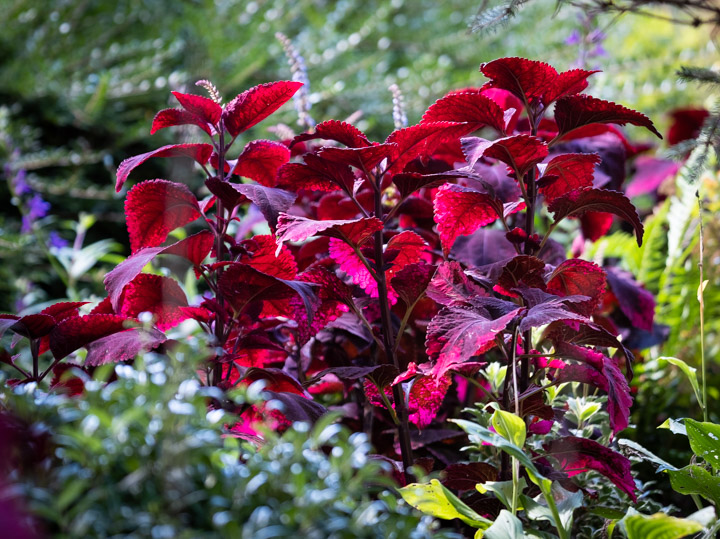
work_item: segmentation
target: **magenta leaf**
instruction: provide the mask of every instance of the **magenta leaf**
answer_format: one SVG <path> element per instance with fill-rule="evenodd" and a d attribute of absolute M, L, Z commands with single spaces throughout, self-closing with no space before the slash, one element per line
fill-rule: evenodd
<path fill-rule="evenodd" d="M 153 314 L 157 328 L 163 331 L 174 327 L 187 318 L 187 314 L 181 309 L 188 306 L 186 296 L 176 281 L 170 278 L 152 274 L 141 273 L 125 286 L 119 299 L 117 313 L 129 318 L 136 318 L 141 312 L 149 312 Z"/>
<path fill-rule="evenodd" d="M 430 425 L 443 401 L 448 389 L 451 384 L 451 377 L 447 374 L 439 376 L 418 376 L 412 383 L 408 398 L 408 420 L 417 426 L 418 428 L 423 429 Z"/>
<path fill-rule="evenodd" d="M 623 125 L 630 124 L 645 127 L 658 137 L 662 138 L 650 119 L 641 113 L 612 102 L 606 101 L 582 94 L 560 97 L 555 106 L 555 120 L 559 130 L 556 140 L 561 139 L 576 129 L 593 124 L 605 124 L 609 123 Z"/>
<path fill-rule="evenodd" d="M 37 339 L 46 336 L 56 324 L 56 320 L 53 316 L 46 314 L 31 314 L 20 318 L 7 328 L 17 334 L 30 339 Z"/>
<path fill-rule="evenodd" d="M 340 189 L 349 194 L 353 192 L 355 177 L 347 164 L 339 163 L 324 159 L 315 154 L 304 154 L 304 163 L 288 163 L 279 168 L 277 180 L 279 187 L 286 188 L 296 191 L 303 189 L 314 191 L 331 191 Z"/>
<path fill-rule="evenodd" d="M 483 95 L 480 89 L 473 89 L 460 92 L 452 92 L 431 105 L 422 117 L 421 123 L 450 121 L 448 122 L 469 122 L 472 126 L 470 133 L 486 125 L 492 127 L 500 133 L 505 134 L 506 122 L 502 110 L 495 101 Z"/>
<path fill-rule="evenodd" d="M 541 192 L 544 196 L 547 204 L 571 190 L 592 186 L 595 166 L 601 161 L 599 154 L 564 154 L 555 157 L 546 165 L 543 177 L 538 182 Z"/>
<path fill-rule="evenodd" d="M 155 116 L 152 123 L 150 134 L 152 135 L 162 129 L 175 126 L 186 125 L 194 125 L 204 130 L 208 135 L 212 136 L 213 131 L 210 125 L 199 116 L 180 109 L 170 108 L 159 111 Z"/>
<path fill-rule="evenodd" d="M 126 198 L 125 209 L 131 249 L 133 253 L 144 247 L 155 247 L 164 242 L 170 232 L 195 220 L 201 216 L 198 201 L 185 185 L 158 179 L 143 182 L 132 188 Z"/>
<path fill-rule="evenodd" d="M 625 195 L 619 192 L 585 187 L 571 191 L 557 198 L 548 205 L 548 209 L 554 216 L 556 223 L 569 216 L 579 217 L 590 211 L 610 213 L 620 216 L 631 224 L 634 228 L 638 245 L 642 245 L 642 241 L 644 228 L 636 209 Z"/>
<path fill-rule="evenodd" d="M 634 327 L 647 331 L 652 331 L 655 308 L 655 300 L 652 294 L 641 286 L 628 272 L 615 268 L 610 268 L 607 272 L 607 281 L 612 292 L 617 299 L 621 310 L 628 318 Z"/>
<path fill-rule="evenodd" d="M 127 329 L 127 324 L 132 324 L 133 320 L 128 320 L 125 316 L 102 314 L 92 314 L 84 316 L 68 318 L 54 327 L 49 336 L 50 349 L 56 360 L 60 360 L 76 350 L 83 347 L 96 340 L 117 332 Z"/>
<path fill-rule="evenodd" d="M 566 437 L 561 439 L 552 440 L 543 446 L 547 454 L 558 462 L 560 469 L 572 476 L 588 470 L 594 470 L 606 477 L 631 498 L 633 502 L 637 502 L 635 482 L 631 474 L 631 463 L 626 457 L 592 440 L 578 437 Z"/>
<path fill-rule="evenodd" d="M 299 82 L 289 81 L 277 81 L 256 86 L 247 90 L 236 97 L 226 105 L 222 113 L 222 120 L 227 131 L 234 137 L 257 124 L 272 114 L 285 103 L 290 100 L 303 84 Z"/>
<path fill-rule="evenodd" d="M 199 117 L 207 123 L 213 126 L 217 125 L 221 117 L 222 111 L 222 107 L 210 99 L 202 96 L 177 92 L 173 91 L 172 93 L 186 111 Z"/>
<path fill-rule="evenodd" d="M 530 135 L 516 135 L 491 141 L 476 137 L 462 138 L 462 149 L 471 168 L 483 157 L 496 159 L 508 165 L 515 174 L 518 181 L 522 181 L 523 176 L 534 166 L 543 161 L 548 154 L 548 145 L 538 138 Z"/>
<path fill-rule="evenodd" d="M 87 352 L 84 365 L 91 366 L 96 366 L 107 363 L 117 363 L 134 359 L 137 355 L 155 349 L 167 340 L 162 332 L 154 328 L 147 330 L 140 328 L 132 328 L 105 336 L 90 343 L 86 346 Z"/>
<path fill-rule="evenodd" d="M 282 213 L 278 219 L 277 236 L 277 244 L 282 245 L 285 241 L 300 242 L 314 236 L 324 236 L 341 240 L 355 246 L 362 244 L 376 232 L 383 229 L 382 221 L 374 217 L 349 220 L 335 220 L 319 221 Z"/>
<path fill-rule="evenodd" d="M 459 236 L 471 234 L 481 227 L 490 224 L 499 218 L 503 210 L 501 202 L 489 195 L 470 188 L 452 184 L 446 184 L 439 189 L 434 200 L 434 217 L 443 249 L 443 253 L 447 256 L 456 240 Z"/>
<path fill-rule="evenodd" d="M 565 302 L 570 298 L 562 298 L 550 296 L 542 302 L 529 308 L 527 312 L 523 317 L 519 325 L 519 331 L 524 332 L 534 327 L 546 325 L 558 320 L 571 321 L 575 320 L 582 321 L 590 321 L 584 316 L 568 310 Z M 533 291 L 538 289 L 529 289 Z M 580 297 L 585 298 L 585 296 Z"/>
<path fill-rule="evenodd" d="M 304 141 L 316 139 L 322 139 L 335 141 L 351 148 L 359 148 L 367 146 L 371 144 L 364 133 L 351 124 L 335 120 L 328 120 L 317 125 L 313 132 L 299 135 L 293 139 L 291 146 Z"/>
<path fill-rule="evenodd" d="M 290 150 L 282 143 L 266 140 L 254 140 L 247 144 L 238 158 L 233 164 L 232 173 L 235 175 L 249 178 L 266 187 L 275 187 L 277 174 L 280 168 L 290 160 Z"/>
<path fill-rule="evenodd" d="M 159 157 L 188 157 L 203 165 L 209 161 L 213 148 L 211 144 L 176 144 L 162 147 L 150 152 L 138 155 L 124 160 L 118 168 L 116 176 L 116 191 L 119 192 L 132 170 L 139 166 L 150 158 Z"/>

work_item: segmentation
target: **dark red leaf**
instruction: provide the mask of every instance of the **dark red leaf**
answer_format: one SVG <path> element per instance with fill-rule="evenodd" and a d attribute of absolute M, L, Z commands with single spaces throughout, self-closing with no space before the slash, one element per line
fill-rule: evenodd
<path fill-rule="evenodd" d="M 176 144 L 162 147 L 150 152 L 134 156 L 124 160 L 118 168 L 116 176 L 116 191 L 119 192 L 131 171 L 149 159 L 156 157 L 188 157 L 203 165 L 208 162 L 213 150 L 212 144 Z"/>
<path fill-rule="evenodd" d="M 234 164 L 231 172 L 235 175 L 249 178 L 266 187 L 274 187 L 277 182 L 276 177 L 281 166 L 289 162 L 290 156 L 290 150 L 282 143 L 266 140 L 255 140 L 248 143 Z"/>
<path fill-rule="evenodd" d="M 172 93 L 186 111 L 201 118 L 206 122 L 214 126 L 219 122 L 222 112 L 222 107 L 212 100 L 205 97 L 191 94 L 186 94 L 174 91 Z"/>
<path fill-rule="evenodd" d="M 655 308 L 655 300 L 652 294 L 646 290 L 633 278 L 631 274 L 622 270 L 615 268 L 610 268 L 607 272 L 607 281 L 613 293 L 617 299 L 621 310 L 628 318 L 634 327 L 647 331 L 652 331 Z"/>
<path fill-rule="evenodd" d="M 477 137 L 462 138 L 462 146 L 470 167 L 474 166 L 481 157 L 497 159 L 508 165 L 515 174 L 517 179 L 521 181 L 524 175 L 534 166 L 542 161 L 548 154 L 548 145 L 538 138 L 530 135 L 517 135 L 490 141 Z"/>
<path fill-rule="evenodd" d="M 214 243 L 214 235 L 209 231 L 203 231 L 165 247 L 147 247 L 138 251 L 107 273 L 103 281 L 112 305 L 116 311 L 119 307 L 119 300 L 125 286 L 135 278 L 150 261 L 160 254 L 172 254 L 183 257 L 198 266 L 209 253 Z"/>
<path fill-rule="evenodd" d="M 402 198 L 406 198 L 416 191 L 424 187 L 438 187 L 452 178 L 447 174 L 443 173 L 435 174 L 422 174 L 415 172 L 396 173 L 392 178 Z"/>
<path fill-rule="evenodd" d="M 603 269 L 592 262 L 579 259 L 571 259 L 560 264 L 549 276 L 547 284 L 547 291 L 562 297 L 576 295 L 583 295 L 592 299 L 585 304 L 576 304 L 582 313 L 588 316 L 597 308 L 605 290 L 606 275 Z"/>
<path fill-rule="evenodd" d="M 264 84 L 253 87 L 240 94 L 226 105 L 222 114 L 223 123 L 228 132 L 234 137 L 257 124 L 269 116 L 285 103 L 290 100 L 302 85 L 302 83 L 293 81 L 279 81 Z"/>
<path fill-rule="evenodd" d="M 152 123 L 150 134 L 152 135 L 162 129 L 175 126 L 186 125 L 194 125 L 199 127 L 205 131 L 208 135 L 212 136 L 213 132 L 211 126 L 200 117 L 196 115 L 180 109 L 170 108 L 159 111 L 155 116 Z"/>
<path fill-rule="evenodd" d="M 76 350 L 83 347 L 96 340 L 117 332 L 125 330 L 128 323 L 133 323 L 124 316 L 104 314 L 92 314 L 84 316 L 68 318 L 54 327 L 49 336 L 50 349 L 56 360 L 60 360 Z"/>
<path fill-rule="evenodd" d="M 391 158 L 397 152 L 397 145 L 393 144 L 375 144 L 375 145 L 358 148 L 342 148 L 326 147 L 319 151 L 318 155 L 323 158 L 333 162 L 351 166 L 366 172 L 369 172 L 382 161 L 387 158 Z"/>
<path fill-rule="evenodd" d="M 558 76 L 557 71 L 546 63 L 515 57 L 501 58 L 481 65 L 480 71 L 491 80 L 482 87 L 485 88 L 497 88 L 507 90 L 524 102 L 529 102 L 540 97 L 547 92 L 552 92 Z"/>
<path fill-rule="evenodd" d="M 152 274 L 140 273 L 129 284 L 125 286 L 119 299 L 117 313 L 127 317 L 136 318 L 141 312 L 149 312 L 153 314 L 157 328 L 164 331 L 177 325 L 188 317 L 180 308 L 188 306 L 186 296 L 176 281 L 170 278 Z"/>
<path fill-rule="evenodd" d="M 328 120 L 317 125 L 313 132 L 299 135 L 293 139 L 291 146 L 303 141 L 318 139 L 333 140 L 351 148 L 369 147 L 370 143 L 365 134 L 354 126 L 345 122 L 334 120 Z"/>
<path fill-rule="evenodd" d="M 225 183 L 235 191 L 248 199 L 256 205 L 269 224 L 271 230 L 277 229 L 279 216 L 290 208 L 296 199 L 296 195 L 285 190 L 253 184 L 239 184 Z"/>
<path fill-rule="evenodd" d="M 56 324 L 55 317 L 45 314 L 32 314 L 24 316 L 19 319 L 12 325 L 8 329 L 13 332 L 29 339 L 37 339 L 43 337 L 49 333 Z"/>
<path fill-rule="evenodd" d="M 438 359 L 432 370 L 436 377 L 440 377 L 457 365 L 493 347 L 496 343 L 495 339 L 522 310 L 522 308 L 515 308 L 496 318 L 489 318 L 487 311 L 473 307 L 454 306 L 444 308 L 432 319 L 427 328 L 426 345 L 428 356 Z M 509 306 L 517 307 L 508 302 Z"/>
<path fill-rule="evenodd" d="M 559 298 L 550 296 L 550 298 L 537 305 L 532 306 L 523 317 L 519 325 L 519 330 L 523 332 L 527 331 L 534 327 L 539 327 L 558 320 L 569 321 L 590 321 L 584 315 L 578 314 L 569 310 L 565 304 L 566 298 Z"/>
<path fill-rule="evenodd" d="M 314 236 L 325 236 L 342 240 L 352 245 L 359 245 L 363 243 L 383 227 L 382 221 L 373 217 L 348 220 L 319 221 L 282 213 L 278 219 L 277 238 L 278 246 L 287 241 L 300 242 Z"/>
<path fill-rule="evenodd" d="M 397 150 L 386 170 L 387 172 L 396 173 L 402 172 L 405 166 L 418 156 L 431 154 L 437 147 L 446 142 L 452 142 L 469 133 L 472 129 L 472 125 L 467 123 L 449 122 L 428 122 L 397 130 L 390 134 L 385 143 L 397 143 Z"/>
<path fill-rule="evenodd" d="M 539 181 L 540 190 L 548 204 L 569 191 L 580 188 L 593 186 L 594 168 L 601 160 L 599 154 L 564 154 L 555 157 L 547 164 L 543 176 Z"/>
<path fill-rule="evenodd" d="M 630 124 L 645 127 L 658 137 L 662 138 L 650 119 L 641 113 L 612 102 L 606 101 L 582 94 L 560 97 L 555 106 L 555 118 L 559 131 L 556 140 L 561 139 L 574 130 L 587 125 L 600 123 L 604 124 L 609 123 L 623 125 Z"/>
<path fill-rule="evenodd" d="M 596 371 L 595 375 L 590 374 L 585 380 L 581 371 L 567 366 L 559 372 L 559 381 L 580 381 L 586 383 L 590 383 L 608 393 L 608 411 L 612 430 L 615 434 L 627 428 L 632 400 L 628 383 L 617 364 L 612 360 L 597 350 L 583 347 L 564 342 L 558 342 L 555 346 L 556 353 L 568 358 L 576 360 Z M 578 374 L 582 375 L 579 379 L 575 380 L 573 376 Z"/>
<path fill-rule="evenodd" d="M 314 154 L 304 154 L 304 163 L 288 163 L 280 167 L 277 178 L 279 187 L 286 188 L 296 191 L 303 189 L 314 191 L 332 191 L 340 189 L 349 194 L 353 192 L 355 177 L 348 165 L 334 162 L 320 157 Z"/>
<path fill-rule="evenodd" d="M 294 258 L 287 246 L 283 245 L 279 251 L 275 239 L 272 235 L 256 235 L 252 239 L 244 241 L 243 246 L 252 254 L 243 256 L 239 261 L 250 266 L 264 274 L 273 276 L 282 279 L 290 280 L 296 278 L 298 269 Z"/>
<path fill-rule="evenodd" d="M 472 126 L 471 132 L 487 125 L 492 127 L 501 133 L 505 133 L 506 123 L 502 110 L 495 101 L 481 94 L 480 88 L 461 92 L 450 93 L 430 106 L 423 116 L 421 123 L 450 121 L 448 122 L 469 122 Z"/>
<path fill-rule="evenodd" d="M 636 486 L 631 473 L 631 463 L 626 457 L 592 440 L 578 437 L 568 437 L 560 439 L 552 440 L 543 446 L 547 454 L 559 462 L 560 468 L 571 476 L 589 470 L 597 471 L 608 479 L 629 496 L 634 502 L 638 501 L 635 495 Z"/>
<path fill-rule="evenodd" d="M 78 308 L 83 305 L 90 303 L 88 302 L 59 302 L 42 310 L 40 314 L 50 315 L 58 322 L 71 317 L 78 316 Z"/>
<path fill-rule="evenodd" d="M 608 348 L 617 348 L 625 357 L 628 377 L 632 379 L 632 362 L 634 358 L 632 354 L 618 339 L 618 338 L 603 328 L 591 322 L 587 322 L 573 323 L 574 328 L 562 321 L 558 321 L 550 324 L 544 331 L 543 336 L 552 342 L 554 346 L 558 346 L 562 343 L 574 344 L 580 346 L 598 346 Z"/>
<path fill-rule="evenodd" d="M 84 364 L 88 366 L 95 366 L 107 363 L 117 363 L 134 359 L 139 354 L 155 349 L 167 340 L 162 332 L 154 328 L 147 330 L 140 328 L 133 328 L 105 336 L 90 343 L 86 347 L 88 352 Z"/>
<path fill-rule="evenodd" d="M 634 228 L 638 245 L 642 244 L 643 233 L 644 229 L 636 209 L 626 196 L 620 192 L 586 187 L 571 191 L 557 198 L 548 205 L 548 210 L 553 213 L 556 223 L 569 216 L 579 217 L 589 211 L 611 213 L 619 216 L 629 222 Z"/>
<path fill-rule="evenodd" d="M 281 370 L 273 368 L 251 368 L 246 371 L 244 378 L 239 382 L 244 385 L 249 385 L 261 379 L 266 382 L 265 389 L 270 391 L 296 394 L 307 398 L 311 398 L 311 396 L 297 379 Z"/>
<path fill-rule="evenodd" d="M 591 75 L 600 71 L 597 70 L 590 71 L 579 69 L 575 69 L 559 73 L 550 89 L 544 93 L 542 100 L 546 107 L 561 96 L 577 94 L 583 91 L 588 85 L 587 78 Z"/>
<path fill-rule="evenodd" d="M 537 288 L 545 290 L 545 282 L 543 277 L 545 266 L 545 262 L 533 256 L 525 255 L 520 255 L 515 257 L 506 264 L 505 264 L 494 288 L 494 290 L 502 294 L 512 297 L 517 297 L 517 293 L 512 291 L 512 289 L 524 286 Z"/>
<path fill-rule="evenodd" d="M 459 236 L 471 234 L 481 227 L 496 221 L 502 212 L 502 206 L 500 202 L 489 195 L 477 191 L 473 189 L 453 184 L 446 184 L 439 189 L 434 200 L 434 220 L 437 224 L 438 233 L 443 249 L 443 253 L 447 256 L 456 240 Z"/>
<path fill-rule="evenodd" d="M 398 295 L 404 301 L 407 306 L 411 306 L 415 304 L 417 300 L 424 296 L 426 290 L 436 271 L 436 267 L 432 265 L 420 262 L 408 265 L 399 271 L 397 271 L 391 281 L 391 285 Z"/>
<path fill-rule="evenodd" d="M 164 242 L 170 232 L 195 220 L 201 216 L 197 199 L 185 185 L 158 179 L 143 182 L 132 188 L 126 198 L 125 209 L 131 249 L 133 253 L 144 247 L 155 247 Z"/>
<path fill-rule="evenodd" d="M 459 263 L 455 262 L 444 262 L 439 265 L 437 270 L 426 290 L 426 295 L 441 305 L 449 306 L 466 303 L 470 297 L 485 295 L 484 289 L 474 283 L 467 277 Z"/>
<path fill-rule="evenodd" d="M 446 467 L 442 474 L 442 482 L 445 487 L 457 490 L 469 490 L 474 491 L 477 484 L 498 480 L 498 470 L 493 466 L 487 463 L 481 462 L 472 462 L 468 463 L 462 463 L 452 464 Z"/>
<path fill-rule="evenodd" d="M 613 223 L 613 215 L 608 213 L 589 211 L 580 217 L 580 221 L 583 238 L 587 239 L 593 242 L 597 241 L 601 237 L 608 233 Z"/>

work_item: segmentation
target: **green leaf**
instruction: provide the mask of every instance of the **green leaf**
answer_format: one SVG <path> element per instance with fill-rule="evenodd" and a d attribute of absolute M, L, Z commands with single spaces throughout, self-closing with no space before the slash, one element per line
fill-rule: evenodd
<path fill-rule="evenodd" d="M 487 428 L 470 421 L 450 419 L 450 421 L 458 425 L 468 433 L 471 442 L 479 444 L 486 442 L 516 458 L 527 470 L 531 480 L 537 484 L 540 480 L 545 479 L 539 472 L 526 453 L 519 447 L 498 434 L 491 431 Z"/>
<path fill-rule="evenodd" d="M 659 359 L 667 362 L 679 368 L 687 377 L 693 389 L 697 400 L 701 407 L 704 405 L 701 397 L 699 385 L 697 378 L 697 369 L 689 366 L 683 360 L 672 357 L 660 357 Z"/>
<path fill-rule="evenodd" d="M 490 481 L 482 484 L 477 484 L 476 488 L 480 493 L 484 494 L 489 491 L 494 493 L 499 501 L 507 508 L 511 508 L 512 504 L 511 502 L 513 494 L 513 481 Z M 524 478 L 520 478 L 518 485 L 518 491 L 521 492 L 527 487 L 527 483 L 525 482 Z M 522 506 L 516 509 L 521 510 Z"/>
<path fill-rule="evenodd" d="M 702 457 L 705 461 L 709 463 L 715 471 L 720 470 L 720 425 L 707 422 L 700 422 L 690 419 L 686 419 L 685 424 L 691 447 L 695 455 Z"/>
<path fill-rule="evenodd" d="M 398 489 L 401 495 L 406 502 L 420 511 L 435 517 L 447 520 L 458 519 L 475 528 L 485 528 L 492 524 L 490 520 L 484 518 L 469 507 L 436 479 L 432 479 L 429 484 L 414 483 Z"/>
<path fill-rule="evenodd" d="M 504 437 L 518 447 L 522 448 L 525 442 L 526 436 L 526 426 L 524 421 L 519 417 L 509 412 L 501 410 L 496 410 L 492 417 L 491 422 L 497 433 Z"/>
<path fill-rule="evenodd" d="M 658 513 L 649 516 L 636 513 L 625 517 L 623 522 L 628 539 L 679 539 L 703 530 L 703 526 L 696 522 L 685 519 L 675 518 L 662 513 Z"/>
<path fill-rule="evenodd" d="M 660 429 L 668 429 L 674 434 L 679 434 L 687 436 L 687 431 L 682 419 L 677 420 L 670 418 L 657 427 Z"/>
<path fill-rule="evenodd" d="M 572 519 L 574 510 L 582 505 L 583 501 L 583 497 L 582 490 L 574 493 L 565 490 L 557 483 L 552 486 L 552 493 L 561 522 L 565 530 L 570 530 L 572 526 Z M 540 503 L 544 495 L 540 495 L 533 499 L 526 496 L 522 497 L 527 517 L 532 520 L 546 520 L 556 527 L 558 526 L 551 508 Z"/>
<path fill-rule="evenodd" d="M 654 454 L 639 444 L 631 440 L 625 439 L 621 439 L 617 441 L 626 456 L 628 455 L 637 457 L 649 462 L 655 466 L 658 473 L 667 470 L 677 470 L 677 468 Z"/>
<path fill-rule="evenodd" d="M 487 529 L 482 537 L 485 539 L 523 539 L 525 536 L 523 529 L 522 522 L 515 516 L 507 510 L 502 510 L 493 524 Z"/>
<path fill-rule="evenodd" d="M 696 465 L 689 465 L 681 469 L 666 471 L 670 476 L 672 486 L 674 490 L 682 494 L 688 495 L 693 494 L 699 494 L 706 498 L 714 503 L 716 507 L 720 507 L 720 477 L 714 476 L 700 466 Z"/>

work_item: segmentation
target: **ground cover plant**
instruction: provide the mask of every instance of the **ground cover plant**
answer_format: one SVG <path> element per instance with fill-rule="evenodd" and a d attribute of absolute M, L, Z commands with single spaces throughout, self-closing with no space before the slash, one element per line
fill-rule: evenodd
<path fill-rule="evenodd" d="M 660 136 L 652 121 L 640 112 L 583 93 L 594 71 L 579 69 L 559 72 L 545 62 L 505 57 L 480 66 L 485 84 L 452 92 L 430 106 L 418 124 L 407 127 L 400 92 L 395 88 L 395 131 L 376 143 L 350 123 L 330 119 L 280 140 L 245 140 L 243 134 L 296 96 L 300 109 L 307 100 L 301 81 L 278 81 L 250 88 L 226 103 L 212 82 L 199 81 L 207 95 L 172 92 L 180 107 L 159 111 L 150 131 L 189 125 L 208 137 L 208 142 L 169 145 L 124 160 L 116 172 L 117 191 L 152 158 L 190 159 L 203 174 L 204 190 L 195 193 L 184 183 L 162 179 L 141 180 L 127 192 L 125 207 L 131 255 L 105 276 L 106 298 L 87 312 L 85 302 L 61 302 L 32 315 L 0 315 L 0 331 L 14 335 L 2 362 L 22 375 L 6 382 L 18 399 L 38 386 L 89 400 L 86 379 L 107 380 L 106 364 L 130 364 L 139 356 L 161 356 L 154 372 L 161 373 L 184 353 L 180 325 L 195 324 L 201 359 L 194 374 L 209 413 L 222 412 L 222 434 L 262 447 L 282 431 L 295 443 L 299 423 L 326 422 L 335 410 L 346 429 L 365 434 L 407 504 L 440 519 L 453 520 L 456 533 L 490 537 L 585 537 L 616 526 L 629 537 L 642 537 L 647 529 L 663 528 L 678 537 L 714 524 L 663 516 L 645 484 L 632 476 L 630 459 L 618 450 L 618 435 L 629 426 L 634 351 L 661 343 L 653 296 L 627 270 L 565 255 L 568 250 L 604 237 L 614 226 L 626 227 L 642 245 L 643 222 L 622 188 L 608 134 L 627 152 L 637 151 L 615 126 L 633 124 Z M 685 421 L 692 449 L 712 467 L 669 469 L 674 487 L 717 503 L 717 468 L 704 443 L 717 434 L 706 422 Z M 222 535 L 247 517 L 231 509 L 207 525 Z M 420 526 L 405 506 L 384 501 L 380 509 Z M 263 401 L 235 399 L 234 390 L 261 387 Z M 189 300 L 179 277 L 189 269 L 197 300 Z M 341 456 L 345 449 L 325 438 L 330 456 Z M 271 233 L 251 233 L 261 220 Z"/>

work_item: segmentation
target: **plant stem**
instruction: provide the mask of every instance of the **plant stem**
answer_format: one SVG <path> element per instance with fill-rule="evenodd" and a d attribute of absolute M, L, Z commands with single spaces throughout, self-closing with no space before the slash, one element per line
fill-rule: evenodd
<path fill-rule="evenodd" d="M 375 278 L 378 285 L 378 298 L 380 303 L 383 343 L 386 356 L 386 360 L 390 362 L 400 371 L 400 365 L 395 350 L 392 324 L 384 265 L 383 240 L 383 231 L 379 230 L 374 236 L 375 248 L 375 263 L 376 267 Z M 409 469 L 414 463 L 411 445 L 407 409 L 405 405 L 405 395 L 400 385 L 393 385 L 393 397 L 398 421 L 398 433 L 406 482 L 411 483 L 414 479 Z M 383 216 L 382 199 L 382 193 L 380 187 L 381 177 L 377 177 L 377 188 L 374 193 L 375 203 L 375 217 L 382 220 Z"/>
<path fill-rule="evenodd" d="M 696 196 L 698 201 L 699 217 L 699 264 L 698 262 L 700 282 L 698 293 L 698 299 L 700 306 L 700 340 L 701 362 L 702 388 L 702 400 L 701 405 L 703 413 L 703 421 L 708 423 L 708 400 L 706 382 L 706 368 L 704 338 L 704 244 L 703 211 L 702 200 L 698 189 Z"/>
<path fill-rule="evenodd" d="M 39 353 L 40 339 L 30 339 L 30 348 L 32 356 L 33 362 L 33 380 L 37 382 L 39 379 Z"/>
<path fill-rule="evenodd" d="M 216 261 L 221 262 L 224 256 L 224 241 L 223 237 L 225 227 L 224 222 L 225 210 L 222 200 L 218 198 L 216 204 L 215 233 L 216 237 L 215 239 Z M 226 149 L 224 141 L 224 126 L 221 121 L 218 129 L 219 137 L 219 141 L 217 150 L 218 154 L 218 177 L 224 180 L 225 154 Z M 224 336 L 225 330 L 221 314 L 216 312 L 214 330 L 216 350 L 224 346 Z M 222 365 L 217 357 L 213 368 L 213 378 L 211 383 L 216 386 L 222 381 Z M 223 307 L 223 297 L 219 287 L 216 293 L 216 300 L 219 306 Z M 216 283 L 218 282 L 222 274 L 222 266 L 217 269 Z"/>

